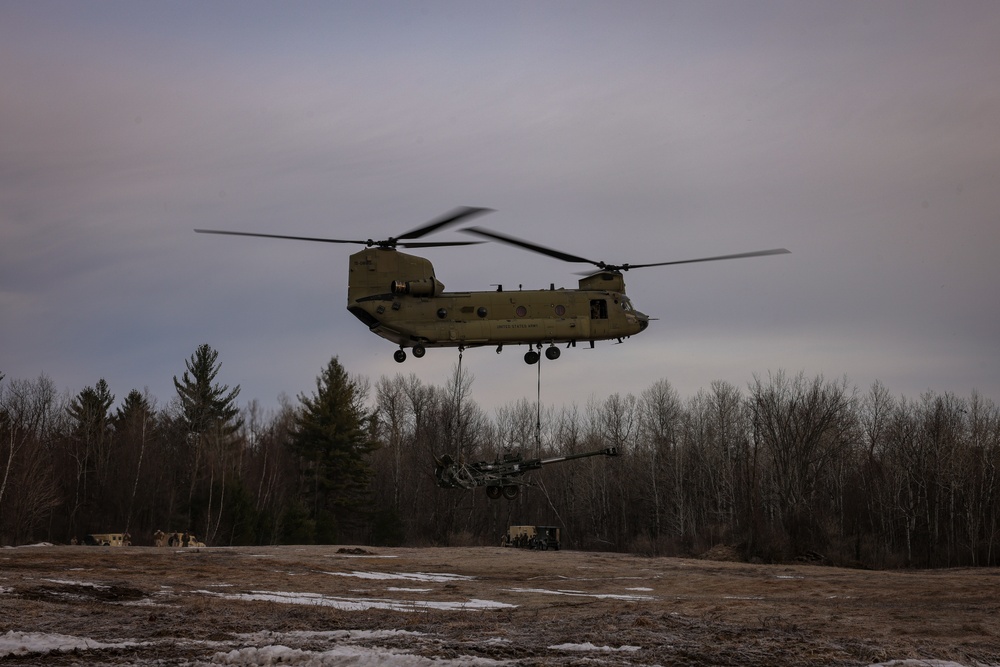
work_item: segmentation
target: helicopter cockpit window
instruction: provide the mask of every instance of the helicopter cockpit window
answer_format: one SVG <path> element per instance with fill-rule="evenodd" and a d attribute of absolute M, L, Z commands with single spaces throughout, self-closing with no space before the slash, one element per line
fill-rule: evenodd
<path fill-rule="evenodd" d="M 607 319 L 608 317 L 606 300 L 602 299 L 591 300 L 591 319 Z"/>

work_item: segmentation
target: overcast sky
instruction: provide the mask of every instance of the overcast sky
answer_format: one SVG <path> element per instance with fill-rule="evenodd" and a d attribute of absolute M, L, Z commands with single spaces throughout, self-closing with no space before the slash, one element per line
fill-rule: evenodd
<path fill-rule="evenodd" d="M 349 372 L 372 379 L 401 372 L 443 387 L 457 362 L 457 350 L 438 348 L 398 366 L 393 344 L 369 333 L 346 309 L 349 246 L 195 234 L 198 227 L 341 238 L 380 238 L 400 234 L 460 205 L 495 208 L 474 223 L 592 259 L 644 264 L 786 246 L 789 255 L 629 271 L 624 277 L 635 306 L 658 320 L 626 343 L 578 347 L 541 366 L 543 403 L 558 406 L 640 391 L 665 378 L 686 398 L 720 379 L 740 386 L 779 370 L 848 381 L 863 390 L 878 379 L 894 394 L 917 398 L 926 390 L 1000 398 L 1000 2 L 788 2 L 67 2 L 0 2 L 0 369 L 9 379 L 47 377 L 73 394 L 105 377 L 120 402 L 130 390 L 147 388 L 164 406 L 175 394 L 172 381 L 201 342 L 220 351 L 220 382 L 243 387 L 240 399 L 275 407 L 279 396 L 313 391 L 317 375 L 335 354 Z M 576 286 L 580 267 L 499 244 L 423 250 L 450 291 Z M 523 364 L 523 349 L 466 351 L 473 396 L 486 410 L 536 395 L 537 368 Z M 456 229 L 432 240 L 468 240 Z"/>

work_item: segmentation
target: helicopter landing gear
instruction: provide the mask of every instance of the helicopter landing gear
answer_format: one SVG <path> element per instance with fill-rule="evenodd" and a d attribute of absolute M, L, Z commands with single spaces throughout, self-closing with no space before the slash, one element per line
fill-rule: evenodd
<path fill-rule="evenodd" d="M 502 487 L 498 486 L 486 486 L 486 494 L 489 499 L 495 500 L 500 498 L 502 494 Z"/>
<path fill-rule="evenodd" d="M 519 494 L 519 487 L 515 485 L 509 485 L 502 487 L 502 496 L 509 500 L 515 499 Z"/>
<path fill-rule="evenodd" d="M 502 344 L 501 344 L 497 346 L 496 350 L 496 354 L 500 354 L 502 352 L 503 346 Z"/>
<path fill-rule="evenodd" d="M 525 362 L 530 365 L 537 364 L 540 358 L 541 343 L 538 347 L 539 352 L 532 348 L 524 355 Z M 551 345 L 545 349 L 545 357 L 550 360 L 555 360 L 559 358 L 562 352 L 555 345 Z"/>
<path fill-rule="evenodd" d="M 422 358 L 426 353 L 426 349 L 423 345 L 417 344 L 412 349 L 413 356 L 416 358 Z M 402 347 L 395 352 L 393 356 L 395 361 L 398 363 L 403 363 L 407 357 L 405 350 Z"/>

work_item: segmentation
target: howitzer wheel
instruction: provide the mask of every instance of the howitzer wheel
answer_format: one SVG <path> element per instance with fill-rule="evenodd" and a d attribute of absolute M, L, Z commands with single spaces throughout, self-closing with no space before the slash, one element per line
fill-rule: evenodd
<path fill-rule="evenodd" d="M 506 499 L 511 500 L 515 499 L 519 494 L 519 487 L 516 485 L 508 485 L 503 487 L 502 488 L 502 494 Z"/>
<path fill-rule="evenodd" d="M 498 486 L 486 486 L 486 495 L 491 499 L 495 500 L 500 498 L 503 491 L 502 487 Z"/>

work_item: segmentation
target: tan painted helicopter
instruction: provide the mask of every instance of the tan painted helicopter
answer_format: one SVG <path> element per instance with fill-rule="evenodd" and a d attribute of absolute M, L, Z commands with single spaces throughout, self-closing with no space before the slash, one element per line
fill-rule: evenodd
<path fill-rule="evenodd" d="M 492 291 L 446 292 L 429 260 L 396 250 L 398 246 L 408 248 L 469 245 L 477 241 L 435 242 L 412 241 L 429 233 L 492 210 L 464 206 L 411 231 L 381 241 L 332 239 L 218 230 L 196 229 L 198 233 L 233 235 L 333 243 L 361 244 L 367 247 L 349 257 L 348 309 L 374 333 L 400 346 L 393 356 L 398 363 L 406 360 L 408 347 L 416 358 L 423 357 L 428 347 L 458 347 L 495 346 L 498 354 L 505 345 L 528 345 L 524 358 L 526 364 L 538 363 L 543 346 L 547 360 L 560 357 L 559 343 L 574 348 L 579 341 L 594 346 L 596 341 L 621 340 L 646 330 L 650 318 L 634 308 L 625 291 L 623 272 L 631 269 L 789 253 L 784 248 L 704 258 L 646 264 L 613 265 L 572 255 L 477 227 L 460 230 L 569 262 L 593 264 L 598 269 L 579 280 L 579 289 L 561 289 L 504 291 L 501 285 Z"/>

